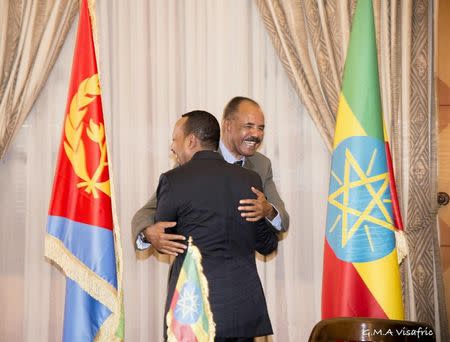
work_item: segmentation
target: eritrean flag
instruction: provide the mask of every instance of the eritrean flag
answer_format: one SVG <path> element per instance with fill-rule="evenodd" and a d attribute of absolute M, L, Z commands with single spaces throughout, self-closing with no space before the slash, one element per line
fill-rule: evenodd
<path fill-rule="evenodd" d="M 329 191 L 324 260 L 322 303 L 322 318 L 343 317 L 373 317 L 395 319 L 403 319 L 404 314 L 402 301 L 395 235 L 396 225 L 393 216 L 391 189 L 395 193 L 391 180 L 383 126 L 372 0 L 358 0 L 353 22 L 344 73 L 335 133 Z"/>
<path fill-rule="evenodd" d="M 81 0 L 77 37 L 63 130 L 49 211 L 45 249 L 45 255 L 60 267 L 67 277 L 64 322 L 63 341 L 68 342 L 91 341 L 113 341 L 123 339 L 121 268 L 122 263 L 119 230 L 113 222 L 109 166 L 97 63 L 92 30 L 92 21 L 94 13 L 89 11 L 87 0 Z"/>
<path fill-rule="evenodd" d="M 192 238 L 190 236 L 189 245 L 183 263 L 169 309 L 166 316 L 168 342 L 213 342 L 215 335 L 215 325 L 209 303 L 208 294 L 209 293 L 207 280 L 203 273 L 203 269 L 201 263 L 201 254 L 199 250 L 192 242 Z"/>

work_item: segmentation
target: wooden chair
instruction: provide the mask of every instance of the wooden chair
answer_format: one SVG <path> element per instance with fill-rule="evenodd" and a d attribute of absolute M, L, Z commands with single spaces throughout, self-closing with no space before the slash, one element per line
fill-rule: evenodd
<path fill-rule="evenodd" d="M 309 342 L 352 341 L 395 342 L 435 342 L 436 340 L 434 329 L 428 324 L 417 322 L 393 320 L 370 318 L 334 318 L 320 321 L 314 327 L 309 338 Z"/>

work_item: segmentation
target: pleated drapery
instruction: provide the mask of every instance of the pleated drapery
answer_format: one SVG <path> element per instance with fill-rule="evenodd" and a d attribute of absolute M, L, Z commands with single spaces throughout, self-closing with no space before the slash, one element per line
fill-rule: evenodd
<path fill-rule="evenodd" d="M 4 157 L 8 148 L 30 111 L 40 91 L 44 85 L 54 64 L 78 9 L 78 1 L 74 0 L 2 0 L 0 4 L 0 160 Z"/>

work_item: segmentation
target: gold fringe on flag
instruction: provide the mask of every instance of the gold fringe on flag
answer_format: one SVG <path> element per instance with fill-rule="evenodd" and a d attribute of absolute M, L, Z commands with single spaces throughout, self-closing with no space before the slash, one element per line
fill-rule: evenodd
<path fill-rule="evenodd" d="M 216 328 L 209 302 L 209 288 L 207 279 L 203 272 L 202 261 L 202 257 L 200 252 L 198 248 L 193 244 L 193 240 L 190 235 L 188 242 L 189 242 L 189 248 L 192 249 L 192 253 L 198 270 L 200 281 L 200 285 L 202 296 L 202 298 L 207 299 L 204 304 L 205 304 L 205 313 L 208 318 L 208 324 L 210 340 L 209 342 L 214 342 Z"/>

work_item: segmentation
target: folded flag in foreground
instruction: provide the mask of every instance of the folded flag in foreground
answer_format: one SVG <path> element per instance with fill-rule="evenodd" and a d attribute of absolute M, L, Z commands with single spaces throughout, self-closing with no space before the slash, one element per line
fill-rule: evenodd
<path fill-rule="evenodd" d="M 403 309 L 400 278 L 398 266 L 395 231 L 401 223 L 399 215 L 398 204 L 394 202 L 395 214 L 393 219 L 393 200 L 396 200 L 395 189 L 389 163 L 390 156 L 386 148 L 380 93 L 372 0 L 358 0 L 354 17 L 346 61 L 336 125 L 329 191 L 324 260 L 322 299 L 322 318 L 359 316 L 395 319 L 403 319 Z"/>
<path fill-rule="evenodd" d="M 55 174 L 52 197 L 49 211 L 45 249 L 46 256 L 60 267 L 67 277 L 64 322 L 63 341 L 68 342 L 91 341 L 114 341 L 123 339 L 122 293 L 121 278 L 121 253 L 119 229 L 113 223 L 110 177 L 100 87 L 90 14 L 86 0 L 82 0 L 81 4 L 77 37 L 63 131 Z"/>
<path fill-rule="evenodd" d="M 215 335 L 215 325 L 209 303 L 208 298 L 208 284 L 201 265 L 201 255 L 199 250 L 192 242 L 192 238 L 189 238 L 189 245 L 183 263 L 169 309 L 166 316 L 167 326 L 167 334 L 169 342 L 197 342 L 213 342 Z"/>

